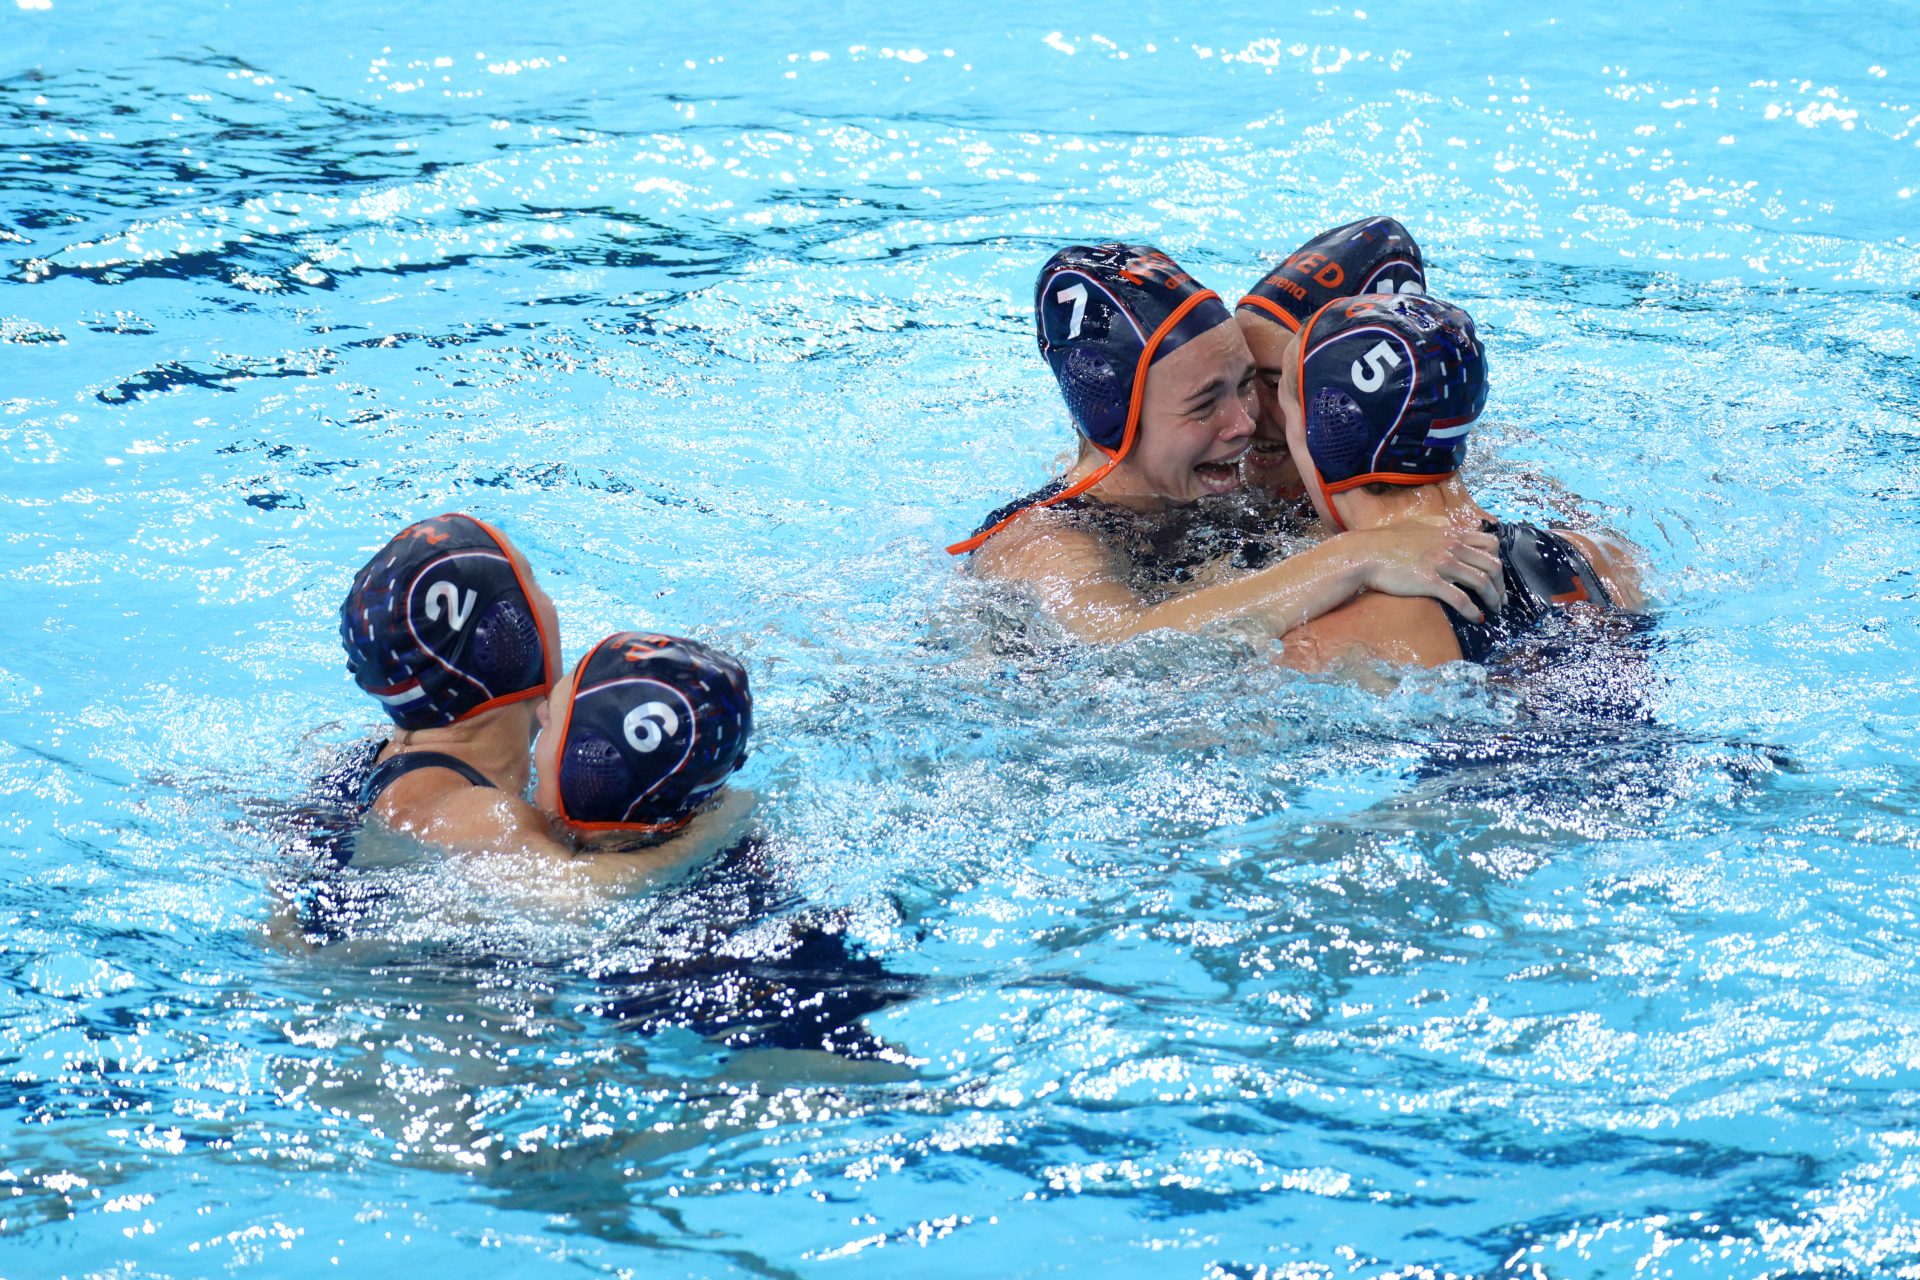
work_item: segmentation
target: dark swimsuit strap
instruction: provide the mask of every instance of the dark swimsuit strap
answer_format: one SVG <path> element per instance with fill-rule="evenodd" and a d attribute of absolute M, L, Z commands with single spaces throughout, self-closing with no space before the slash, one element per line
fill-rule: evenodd
<path fill-rule="evenodd" d="M 1137 589 L 1157 590 L 1190 581 L 1197 570 L 1214 559 L 1228 559 L 1239 570 L 1259 569 L 1275 559 L 1276 546 L 1269 530 L 1248 520 L 1243 512 L 1179 512 L 1144 515 L 1086 494 L 1051 504 L 1050 511 L 1070 513 L 1126 554 L 1131 584 Z M 1063 477 L 995 510 L 983 520 L 969 540 L 982 538 L 1021 512 L 1041 507 L 1069 487 Z"/>
<path fill-rule="evenodd" d="M 1497 534 L 1507 593 L 1506 605 L 1495 615 L 1473 623 L 1442 601 L 1442 605 L 1466 661 L 1487 662 L 1498 641 L 1530 627 L 1560 606 L 1586 600 L 1610 609 L 1616 606 L 1584 553 L 1558 531 L 1519 522 L 1509 523 L 1489 520 L 1482 523 L 1482 530 Z"/>
<path fill-rule="evenodd" d="M 370 807 L 384 790 L 400 777 L 417 770 L 433 768 L 447 769 L 458 774 L 475 787 L 496 789 L 491 780 L 467 763 L 451 755 L 435 751 L 414 751 L 393 755 L 375 765 L 366 777 L 360 790 L 360 804 Z"/>

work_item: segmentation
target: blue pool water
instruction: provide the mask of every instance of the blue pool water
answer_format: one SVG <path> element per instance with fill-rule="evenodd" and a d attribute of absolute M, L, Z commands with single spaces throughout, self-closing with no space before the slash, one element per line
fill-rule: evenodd
<path fill-rule="evenodd" d="M 12 0 L 0 27 L 0 1100 L 0 1276 L 435 1274 L 1348 1277 L 1883 1276 L 1920 1272 L 1919 690 L 1914 673 L 1920 472 L 1920 91 L 1911 6 L 1622 4 L 1551 18 L 1517 5 L 1027 7 L 200 4 Z M 939 547 L 1047 475 L 1070 436 L 1027 329 L 1032 272 L 1069 240 L 1150 239 L 1229 293 L 1316 229 L 1371 211 L 1403 216 L 1427 248 L 1433 284 L 1480 319 L 1495 383 L 1472 474 L 1503 514 L 1543 516 L 1557 481 L 1649 549 L 1661 618 L 1652 637 L 1604 660 L 1650 711 L 1623 721 L 1449 671 L 1381 698 L 1279 674 L 1235 635 L 995 657 L 989 627 L 1038 625 L 963 579 Z M 493 518 L 524 545 L 558 601 L 571 652 L 617 627 L 685 630 L 743 654 L 758 689 L 758 866 L 563 920 L 419 864 L 368 870 L 336 943 L 302 955 L 266 941 L 288 865 L 281 813 L 323 757 L 371 727 L 337 652 L 333 612 L 353 568 L 401 522 L 454 507 Z"/>

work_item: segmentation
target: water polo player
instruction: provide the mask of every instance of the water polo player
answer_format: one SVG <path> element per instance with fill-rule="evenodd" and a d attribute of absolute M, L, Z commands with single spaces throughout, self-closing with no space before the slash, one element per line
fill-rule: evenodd
<path fill-rule="evenodd" d="M 1162 531 L 1198 499 L 1239 489 L 1241 463 L 1254 433 L 1255 371 L 1245 340 L 1221 300 L 1159 250 L 1137 245 L 1108 244 L 1065 248 L 1048 260 L 1035 285 L 1036 336 L 1081 437 L 1080 456 L 1064 477 L 996 512 L 950 552 L 971 554 L 976 575 L 1021 583 L 1036 592 L 1047 611 L 1085 640 L 1113 640 L 1165 627 L 1188 630 L 1231 618 L 1256 619 L 1277 634 L 1343 603 L 1365 588 L 1432 596 L 1473 617 L 1480 611 L 1469 590 L 1497 609 L 1503 597 L 1494 540 L 1478 531 L 1412 525 L 1340 537 L 1276 564 L 1187 590 L 1186 556 L 1167 556 Z"/>
<path fill-rule="evenodd" d="M 1321 669 L 1353 654 L 1430 667 L 1461 658 L 1485 662 L 1499 641 L 1539 622 L 1558 608 L 1582 604 L 1636 611 L 1644 604 L 1631 558 L 1623 549 L 1582 534 L 1494 520 L 1475 504 L 1458 473 L 1487 392 L 1485 354 L 1471 319 L 1463 310 L 1428 296 L 1368 294 L 1324 306 L 1303 324 L 1280 390 L 1289 446 L 1317 512 L 1335 529 L 1381 529 L 1409 520 L 1438 518 L 1495 534 L 1508 590 L 1504 607 L 1485 619 L 1467 618 L 1444 603 L 1368 594 L 1287 636 L 1283 661 L 1307 669 Z"/>
<path fill-rule="evenodd" d="M 487 847 L 545 830 L 545 823 L 523 798 L 530 779 L 529 753 L 539 700 L 551 690 L 558 668 L 559 640 L 557 614 L 523 556 L 494 528 L 466 514 L 447 514 L 418 522 L 401 531 L 357 573 L 340 613 L 340 635 L 357 685 L 379 702 L 398 730 L 389 741 L 370 747 L 356 795 L 361 808 L 394 830 L 449 847 Z"/>
<path fill-rule="evenodd" d="M 535 802 L 582 850 L 650 849 L 654 866 L 691 858 L 727 836 L 750 798 L 741 792 L 730 805 L 719 802 L 727 779 L 744 763 L 753 726 L 751 693 L 745 669 L 731 656 L 687 638 L 623 631 L 600 641 L 552 691 L 540 714 L 543 727 L 535 751 L 537 770 Z"/>
<path fill-rule="evenodd" d="M 565 678 L 548 682 L 552 608 L 535 588 L 520 595 L 532 604 L 542 646 L 539 680 L 492 706 L 455 707 L 479 694 L 448 692 L 456 683 L 445 671 L 432 674 L 431 696 L 387 704 L 406 709 L 400 737 L 379 747 L 380 762 L 352 776 L 337 770 L 336 787 L 357 786 L 364 805 L 346 795 L 326 807 L 358 817 L 370 809 L 384 820 L 371 831 L 390 830 L 446 850 L 522 857 L 479 859 L 491 887 L 517 889 L 524 901 L 571 908 L 585 903 L 580 890 L 633 888 L 732 839 L 752 799 L 743 791 L 719 797 L 724 781 L 743 760 L 751 726 L 751 699 L 744 670 L 733 659 L 692 641 L 624 632 L 602 642 Z M 273 935 L 282 940 L 327 941 L 349 934 L 362 898 L 325 879 L 295 886 Z M 360 575 L 382 599 L 396 563 L 401 584 L 416 579 L 426 591 L 447 580 L 477 594 L 470 611 L 476 616 L 487 607 L 470 566 L 440 565 L 412 550 L 408 530 Z M 435 551 L 456 556 L 474 548 L 467 525 L 483 531 L 511 553 L 504 539 L 465 517 L 441 517 L 424 525 L 444 537 Z M 450 665 L 486 675 L 487 662 L 462 659 L 437 631 L 426 628 L 427 643 Z M 350 654 L 373 645 L 355 596 L 349 600 Z M 531 778 L 528 745 L 538 724 L 536 806 L 523 797 Z M 344 867 L 356 845 L 350 833 L 328 861 Z M 532 586 L 523 561 L 512 555 L 517 572 Z M 417 728 L 431 703 L 436 722 Z M 374 686 L 392 699 L 392 686 Z"/>
<path fill-rule="evenodd" d="M 1284 502 L 1298 504 L 1300 515 L 1310 515 L 1305 489 L 1287 446 L 1279 390 L 1295 338 L 1303 324 L 1324 305 L 1337 299 L 1368 293 L 1426 293 L 1426 276 L 1421 250 L 1405 227 L 1393 218 L 1377 216 L 1357 220 L 1315 236 L 1267 274 L 1240 301 L 1234 315 L 1255 363 L 1259 395 L 1256 428 L 1245 463 L 1249 484 Z"/>

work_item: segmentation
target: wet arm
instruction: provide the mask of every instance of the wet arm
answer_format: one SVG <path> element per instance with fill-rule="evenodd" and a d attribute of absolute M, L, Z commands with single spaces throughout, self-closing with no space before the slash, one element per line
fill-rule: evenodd
<path fill-rule="evenodd" d="M 457 852 L 486 853 L 521 853 L 563 858 L 572 857 L 571 847 L 554 836 L 545 817 L 524 800 L 491 788 L 467 787 L 452 789 L 422 816 L 398 828 L 420 840 Z"/>
<path fill-rule="evenodd" d="M 1378 683 L 1366 678 L 1371 664 L 1381 662 L 1404 666 L 1434 667 L 1461 658 L 1460 646 L 1443 611 L 1428 599 L 1367 592 L 1354 601 L 1286 633 L 1278 664 L 1309 673 L 1331 672 L 1361 678 L 1364 683 Z"/>
<path fill-rule="evenodd" d="M 1425 523 L 1396 529 L 1344 533 L 1257 572 L 1168 601 L 1153 611 L 1165 619 L 1153 625 L 1190 629 L 1223 618 L 1247 615 L 1261 618 L 1277 636 L 1343 607 L 1367 588 L 1399 597 L 1442 599 L 1471 618 L 1482 612 L 1470 589 L 1496 608 L 1505 594 L 1495 539 L 1490 535 Z M 1193 622 L 1182 621 L 1182 609 L 1197 605 L 1200 612 Z"/>
<path fill-rule="evenodd" d="M 1491 536 L 1430 525 L 1344 534 L 1266 568 L 1158 603 L 1146 602 L 1127 585 L 1122 555 L 1086 531 L 1036 523 L 1010 528 L 982 547 L 974 567 L 979 576 L 1022 582 L 1035 592 L 1048 612 L 1083 640 L 1108 643 L 1159 629 L 1194 631 L 1215 623 L 1248 617 L 1263 623 L 1274 637 L 1344 604 L 1369 587 L 1400 594 L 1429 595 L 1448 602 L 1471 618 L 1480 612 L 1462 583 L 1496 603 L 1501 590 L 1498 559 Z"/>
<path fill-rule="evenodd" d="M 565 878 L 604 893 L 639 890 L 705 860 L 744 835 L 755 799 L 752 791 L 730 787 L 683 830 L 663 842 L 633 851 L 583 849 L 574 853 Z"/>

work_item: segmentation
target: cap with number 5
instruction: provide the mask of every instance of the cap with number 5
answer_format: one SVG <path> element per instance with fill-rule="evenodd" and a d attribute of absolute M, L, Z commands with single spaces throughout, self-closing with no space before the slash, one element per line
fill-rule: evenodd
<path fill-rule="evenodd" d="M 1487 392 L 1486 362 L 1472 319 L 1464 310 L 1428 295 L 1368 294 L 1331 303 L 1314 313 L 1301 328 L 1297 384 L 1306 442 L 1324 494 L 1329 495 L 1373 482 L 1414 485 L 1438 481 L 1456 472 L 1462 463 L 1471 426 L 1483 408 Z"/>
<path fill-rule="evenodd" d="M 624 831 L 667 834 L 682 827 L 744 761 L 752 726 L 752 700 L 746 671 L 732 656 L 684 637 L 622 631 L 597 643 L 573 670 L 570 691 L 564 685 L 555 698 L 564 702 L 543 733 L 555 735 L 538 753 L 542 778 L 540 795 L 560 821 L 577 832 Z"/>

